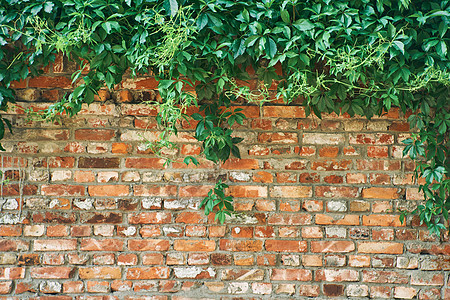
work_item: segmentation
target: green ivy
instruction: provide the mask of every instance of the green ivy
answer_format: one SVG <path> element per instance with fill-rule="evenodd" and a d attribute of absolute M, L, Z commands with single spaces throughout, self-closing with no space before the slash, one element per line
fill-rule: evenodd
<path fill-rule="evenodd" d="M 44 118 L 50 119 L 64 112 L 72 116 L 79 112 L 83 103 L 92 103 L 98 90 L 105 86 L 112 90 L 130 69 L 132 76 L 152 73 L 159 81 L 159 89 L 162 99 L 158 121 L 164 128 L 158 147 L 168 147 L 167 138 L 177 132 L 177 125 L 188 107 L 202 103 L 201 114 L 191 116 L 197 121 L 196 138 L 202 142 L 205 157 L 215 162 L 224 161 L 231 155 L 239 157 L 236 145 L 241 140 L 233 137 L 230 126 L 243 120 L 242 112 L 229 109 L 229 103 L 240 97 L 261 105 L 277 96 L 288 103 L 301 97 L 307 114 L 338 113 L 370 117 L 383 114 L 394 106 L 400 107 L 404 113 L 412 111 L 409 122 L 417 131 L 413 138 L 405 141 L 405 151 L 416 163 L 415 176 L 425 178 L 426 183 L 419 187 L 425 194 L 424 204 L 415 211 L 435 234 L 447 224 L 449 205 L 449 135 L 450 117 L 449 90 L 449 35 L 450 5 L 449 0 L 346 0 L 256 0 L 242 1 L 220 0 L 38 0 L 32 1 L 0 0 L 0 110 L 6 111 L 9 103 L 14 103 L 15 97 L 10 82 L 41 74 L 43 67 L 54 61 L 56 53 L 61 52 L 78 65 L 80 71 L 74 72 L 72 78 L 77 87 L 46 111 Z M 249 80 L 248 67 L 253 67 L 260 84 L 256 91 L 236 83 Z M 274 79 L 279 82 L 275 97 L 268 91 Z M 0 122 L 0 137 L 10 124 L 3 118 Z M 195 94 L 186 91 L 186 86 L 195 87 Z M 188 157 L 186 163 L 196 162 L 196 158 Z"/>

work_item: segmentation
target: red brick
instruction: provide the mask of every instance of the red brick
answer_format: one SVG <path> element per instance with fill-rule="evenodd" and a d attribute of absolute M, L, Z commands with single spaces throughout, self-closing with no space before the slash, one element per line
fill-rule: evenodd
<path fill-rule="evenodd" d="M 164 212 L 141 212 L 143 213 L 131 214 L 128 217 L 128 222 L 131 224 L 161 224 L 170 223 L 172 219 L 172 217 L 170 213 Z"/>
<path fill-rule="evenodd" d="M 430 286 L 443 286 L 444 284 L 444 276 L 445 275 L 441 274 L 432 273 L 424 271 L 416 271 L 412 273 L 411 280 L 411 285 Z"/>
<path fill-rule="evenodd" d="M 400 220 L 398 215 L 375 215 L 374 214 L 367 216 L 363 216 L 362 223 L 365 226 L 386 226 L 403 227 L 407 225 L 405 224 L 401 224 Z"/>
<path fill-rule="evenodd" d="M 375 158 L 386 158 L 389 156 L 388 153 L 388 147 L 386 146 L 368 146 L 367 149 L 367 153 L 368 157 Z"/>
<path fill-rule="evenodd" d="M 109 293 L 110 291 L 110 289 L 109 282 L 105 281 L 86 281 L 86 288 L 87 292 L 92 293 Z"/>
<path fill-rule="evenodd" d="M 264 171 L 255 172 L 252 178 L 253 182 L 264 183 L 269 183 L 273 182 L 273 176 L 271 173 Z"/>
<path fill-rule="evenodd" d="M 358 225 L 360 224 L 359 217 L 358 215 L 333 215 L 317 214 L 316 217 L 316 224 L 323 225 Z"/>
<path fill-rule="evenodd" d="M 259 169 L 259 165 L 258 160 L 254 159 L 247 159 L 229 158 L 222 166 L 222 168 L 227 169 L 235 170 L 246 169 L 250 170 Z"/>
<path fill-rule="evenodd" d="M 23 279 L 25 276 L 25 268 L 17 267 L 0 267 L 0 280 L 8 280 Z"/>
<path fill-rule="evenodd" d="M 312 273 L 310 270 L 302 269 L 273 269 L 272 272 L 271 276 L 271 280 L 280 281 L 311 281 L 312 279 Z"/>
<path fill-rule="evenodd" d="M 355 246 L 353 242 L 351 241 L 311 241 L 311 252 L 328 253 L 338 253 L 343 252 L 343 253 L 347 252 L 351 252 L 355 250 Z"/>
<path fill-rule="evenodd" d="M 358 281 L 359 279 L 359 272 L 355 270 L 341 269 L 321 269 L 316 271 L 315 276 L 315 280 L 318 281 L 341 282 L 344 281 Z"/>
<path fill-rule="evenodd" d="M 360 242 L 358 245 L 358 249 L 357 249 L 359 253 L 376 253 L 397 254 L 402 254 L 403 252 L 403 244 L 399 243 L 391 242 Z"/>
<path fill-rule="evenodd" d="M 305 241 L 280 240 L 266 240 L 265 243 L 265 247 L 267 251 L 280 252 L 306 252 L 307 248 L 307 242 Z"/>
<path fill-rule="evenodd" d="M 310 297 L 317 298 L 320 294 L 320 287 L 317 285 L 302 285 L 304 284 L 300 285 L 298 291 L 300 296 L 306 297 Z"/>
<path fill-rule="evenodd" d="M 393 144 L 394 142 L 394 136 L 389 134 L 382 133 L 379 133 L 375 134 L 350 134 L 349 139 L 349 143 L 352 144 L 377 145 L 384 144 Z"/>
<path fill-rule="evenodd" d="M 372 199 L 398 199 L 399 197 L 398 189 L 396 188 L 388 188 L 372 187 L 370 188 L 364 188 L 362 192 L 362 196 L 363 198 Z"/>
<path fill-rule="evenodd" d="M 309 186 L 275 186 L 271 188 L 270 189 L 270 196 L 272 197 L 293 198 L 302 198 L 311 197 L 312 195 L 312 188 Z"/>
<path fill-rule="evenodd" d="M 350 160 L 329 160 L 325 161 L 321 160 L 322 161 L 313 161 L 311 165 L 311 169 L 313 170 L 322 171 L 343 171 L 350 170 L 352 166 L 352 161 Z"/>
<path fill-rule="evenodd" d="M 319 150 L 319 156 L 322 157 L 336 158 L 337 157 L 339 152 L 339 148 L 334 146 L 329 146 L 331 147 L 323 147 L 320 149 Z"/>
<path fill-rule="evenodd" d="M 179 189 L 179 196 L 182 197 L 205 197 L 207 196 L 209 191 L 214 187 L 212 186 L 206 185 L 202 185 L 200 186 L 181 186 Z"/>
<path fill-rule="evenodd" d="M 342 296 L 344 295 L 344 287 L 343 285 L 331 284 L 324 284 L 323 287 L 323 292 L 325 296 L 333 297 Z"/>
<path fill-rule="evenodd" d="M 111 152 L 115 154 L 127 154 L 131 152 L 132 146 L 128 144 L 122 143 L 113 143 L 111 147 Z"/>
<path fill-rule="evenodd" d="M 300 106 L 263 106 L 263 113 L 264 117 L 269 118 L 269 117 L 280 118 L 305 118 L 306 116 L 305 112 L 304 107 Z"/>
<path fill-rule="evenodd" d="M 370 266 L 370 256 L 364 255 L 349 255 L 348 261 L 348 265 L 351 267 L 362 267 L 369 268 Z"/>
<path fill-rule="evenodd" d="M 381 171 L 397 171 L 401 169 L 401 162 L 399 161 L 385 160 L 357 160 L 356 163 L 357 170 Z"/>
<path fill-rule="evenodd" d="M 317 197 L 334 198 L 356 198 L 358 195 L 358 188 L 347 187 L 331 186 L 316 186 L 315 189 L 315 193 Z"/>
<path fill-rule="evenodd" d="M 110 239 L 85 239 L 81 240 L 80 250 L 83 251 L 123 251 L 124 246 L 123 248 L 124 243 L 122 240 Z"/>
<path fill-rule="evenodd" d="M 137 268 L 130 268 L 128 269 L 126 274 L 126 278 L 132 280 L 138 280 L 159 279 L 168 279 L 169 277 L 169 268 L 167 267 L 141 267 Z"/>
<path fill-rule="evenodd" d="M 63 283 L 63 293 L 69 293 L 67 294 L 74 293 L 82 293 L 84 289 L 83 286 L 83 282 L 81 281 L 66 281 L 64 282 Z"/>
<path fill-rule="evenodd" d="M 157 81 L 154 77 L 148 77 L 144 78 L 137 78 L 133 79 L 131 78 L 126 80 L 122 82 L 122 86 L 125 88 L 134 89 L 143 89 L 154 90 L 158 88 L 159 83 L 158 79 Z"/>
<path fill-rule="evenodd" d="M 75 130 L 75 139 L 79 141 L 108 141 L 112 140 L 115 136 L 115 130 L 109 129 L 77 129 L 79 130 Z"/>
<path fill-rule="evenodd" d="M 394 287 L 394 298 L 409 299 L 414 299 L 417 294 L 418 290 L 414 288 L 409 287 L 405 287 L 398 286 Z"/>
<path fill-rule="evenodd" d="M 222 272 L 222 280 L 244 281 L 252 281 L 263 280 L 264 276 L 264 270 L 260 269 L 250 269 L 252 270 L 244 269 L 224 269 Z"/>
<path fill-rule="evenodd" d="M 75 239 L 53 239 L 49 240 L 34 240 L 34 242 L 33 247 L 34 251 L 67 251 L 76 250 L 77 244 L 77 240 Z"/>
<path fill-rule="evenodd" d="M 85 195 L 85 188 L 84 186 L 72 185 L 54 184 L 56 185 L 42 185 L 41 188 L 41 194 L 47 196 L 81 196 Z"/>
<path fill-rule="evenodd" d="M 125 166 L 126 168 L 137 169 L 164 169 L 167 167 L 164 165 L 166 161 L 165 159 L 157 158 L 127 158 L 125 161 Z"/>
<path fill-rule="evenodd" d="M 95 180 L 95 174 L 91 171 L 75 171 L 74 174 L 74 181 L 79 183 L 94 182 Z"/>
<path fill-rule="evenodd" d="M 200 155 L 202 149 L 201 147 L 197 145 L 187 144 L 183 144 L 181 147 L 181 154 L 184 155 Z"/>
<path fill-rule="evenodd" d="M 79 275 L 80 279 L 120 279 L 121 277 L 121 269 L 118 267 L 89 267 L 85 268 L 79 268 Z"/>
<path fill-rule="evenodd" d="M 298 143 L 298 137 L 296 133 L 259 133 L 258 136 L 258 141 L 259 143 L 278 144 L 291 144 Z"/>
<path fill-rule="evenodd" d="M 235 197 L 240 198 L 263 198 L 267 197 L 267 187 L 263 186 L 230 186 L 228 190 L 229 190 L 229 193 Z"/>
<path fill-rule="evenodd" d="M 81 225 L 79 226 L 72 226 L 71 229 L 71 236 L 78 237 L 83 237 L 90 236 L 91 234 L 91 226 Z"/>
<path fill-rule="evenodd" d="M 235 240 L 221 239 L 219 243 L 219 246 L 220 250 L 226 251 L 241 252 L 254 252 L 261 251 L 263 247 L 263 241 L 257 240 Z"/>
<path fill-rule="evenodd" d="M 88 192 L 90 196 L 97 197 L 107 196 L 112 197 L 124 196 L 128 196 L 130 192 L 129 187 L 130 186 L 124 185 L 100 185 L 96 186 L 89 186 L 88 188 Z"/>
<path fill-rule="evenodd" d="M 214 251 L 216 247 L 216 245 L 215 241 L 211 240 L 175 240 L 173 244 L 174 250 L 179 251 L 205 251 L 207 252 Z"/>
<path fill-rule="evenodd" d="M 251 128 L 256 129 L 267 130 L 271 130 L 272 128 L 272 121 L 268 119 L 254 119 L 251 124 Z"/>
<path fill-rule="evenodd" d="M 392 292 L 391 293 L 392 287 L 380 286 L 373 286 L 371 287 L 370 288 L 370 297 L 373 298 L 391 298 Z"/>
<path fill-rule="evenodd" d="M 297 214 L 299 213 L 291 214 L 283 214 L 277 213 L 279 214 L 274 214 L 269 217 L 268 220 L 268 224 L 275 225 L 307 225 L 311 224 L 312 217 L 308 214 Z"/>
<path fill-rule="evenodd" d="M 347 173 L 346 176 L 346 180 L 348 184 L 357 184 L 366 183 L 367 179 L 365 174 L 359 173 Z"/>
<path fill-rule="evenodd" d="M 156 185 L 137 185 L 135 186 L 134 187 L 134 195 L 137 196 L 176 196 L 177 192 L 177 186 L 173 185 L 166 185 L 162 186 Z"/>
<path fill-rule="evenodd" d="M 390 175 L 386 174 L 381 174 L 372 173 L 369 177 L 370 183 L 374 185 L 386 184 L 390 184 L 391 183 L 391 179 Z"/>
<path fill-rule="evenodd" d="M 14 89 L 19 89 L 28 87 L 27 86 L 27 80 L 25 79 L 26 80 L 13 81 L 10 83 L 10 87 Z"/>
<path fill-rule="evenodd" d="M 325 176 L 323 179 L 324 182 L 332 184 L 336 184 L 343 183 L 344 181 L 344 177 L 340 175 L 332 175 L 328 176 Z"/>
<path fill-rule="evenodd" d="M 17 225 L 0 225 L 0 236 L 9 236 L 11 237 L 16 236 L 20 236 L 22 233 L 22 227 Z"/>
<path fill-rule="evenodd" d="M 59 88 L 68 89 L 72 88 L 72 82 L 69 78 L 61 76 L 51 77 L 44 76 L 40 76 L 38 77 L 30 78 L 28 82 L 28 87 L 33 88 L 42 88 L 46 89 L 53 88 Z"/>
<path fill-rule="evenodd" d="M 162 254 L 158 253 L 148 253 L 142 256 L 142 264 L 145 265 L 160 265 L 164 264 L 164 257 Z"/>
<path fill-rule="evenodd" d="M 128 249 L 132 251 L 165 251 L 169 250 L 170 245 L 170 241 L 168 240 L 154 239 L 147 239 L 143 240 L 128 240 Z"/>
<path fill-rule="evenodd" d="M 67 279 L 71 277 L 74 270 L 73 268 L 69 267 L 64 267 L 61 266 L 57 267 L 34 267 L 30 269 L 30 274 L 31 278 L 42 279 Z"/>

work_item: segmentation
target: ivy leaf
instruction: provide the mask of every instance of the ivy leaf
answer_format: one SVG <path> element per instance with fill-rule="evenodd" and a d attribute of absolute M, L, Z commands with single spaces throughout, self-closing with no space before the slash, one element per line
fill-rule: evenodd
<path fill-rule="evenodd" d="M 34 15 L 36 15 L 42 10 L 43 6 L 41 5 L 37 5 L 35 6 L 31 9 L 31 13 Z"/>
<path fill-rule="evenodd" d="M 48 13 L 50 13 L 52 10 L 54 6 L 54 3 L 50 2 L 45 2 L 44 5 L 44 11 Z"/>
<path fill-rule="evenodd" d="M 272 59 L 276 54 L 277 53 L 277 49 L 275 41 L 271 38 L 268 38 L 266 44 L 266 52 L 269 57 L 270 58 Z"/>
<path fill-rule="evenodd" d="M 282 10 L 280 14 L 281 14 L 281 16 L 282 20 L 286 23 L 290 23 L 290 18 L 289 14 L 287 10 Z"/>
<path fill-rule="evenodd" d="M 395 41 L 393 42 L 394 48 L 395 48 L 400 51 L 401 51 L 402 54 L 405 54 L 404 45 L 404 43 L 400 41 Z"/>
<path fill-rule="evenodd" d="M 174 17 L 177 13 L 179 8 L 178 6 L 178 2 L 175 0 L 169 0 L 170 9 L 171 13 L 171 17 Z"/>
<path fill-rule="evenodd" d="M 447 53 L 447 46 L 444 40 L 443 40 L 441 41 L 440 41 L 436 47 L 436 52 L 437 50 L 438 55 L 444 58 L 446 57 Z"/>
<path fill-rule="evenodd" d="M 300 19 L 293 23 L 293 25 L 294 27 L 301 31 L 307 31 L 311 30 L 315 28 L 314 24 L 309 21 L 309 20 L 304 19 Z"/>
<path fill-rule="evenodd" d="M 195 157 L 191 156 L 187 156 L 184 160 L 183 162 L 187 165 L 191 164 L 190 163 L 190 162 L 194 163 L 195 166 L 196 164 L 196 167 L 199 163 L 197 159 Z"/>

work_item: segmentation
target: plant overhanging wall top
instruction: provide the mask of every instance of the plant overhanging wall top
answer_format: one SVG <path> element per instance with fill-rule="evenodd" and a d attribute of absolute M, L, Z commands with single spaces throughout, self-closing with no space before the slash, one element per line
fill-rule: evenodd
<path fill-rule="evenodd" d="M 156 0 L 38 0 L 34 1 L 2 0 L 0 8 L 0 107 L 4 112 L 15 99 L 10 83 L 40 74 L 43 68 L 55 59 L 55 54 L 61 52 L 77 63 L 80 69 L 73 73 L 74 90 L 43 113 L 42 118 L 51 119 L 62 113 L 76 114 L 84 103 L 91 103 L 99 89 L 106 87 L 112 90 L 130 70 L 132 76 L 149 73 L 159 80 L 160 103 L 158 121 L 164 128 L 160 141 L 149 144 L 157 154 L 160 147 L 172 147 L 166 137 L 176 133 L 176 123 L 183 117 L 187 107 L 203 103 L 199 109 L 205 113 L 189 116 L 197 121 L 196 138 L 202 142 L 205 157 L 215 162 L 227 160 L 230 155 L 240 157 L 236 144 L 242 140 L 233 136 L 229 127 L 235 122 L 241 123 L 245 115 L 229 106 L 238 97 L 261 104 L 279 97 L 287 103 L 300 99 L 308 114 L 330 113 L 371 116 L 382 114 L 393 106 L 399 106 L 405 112 L 411 112 L 409 122 L 416 131 L 412 138 L 404 141 L 406 154 L 416 161 L 416 175 L 424 177 L 426 182 L 421 187 L 425 195 L 424 204 L 415 210 L 433 233 L 438 233 L 448 222 L 450 180 L 449 145 L 450 110 L 449 91 L 449 41 L 450 1 L 388 0 L 320 0 L 302 1 L 288 0 L 236 1 L 222 0 L 208 1 Z M 231 199 L 223 194 L 224 184 L 219 182 L 204 202 L 207 214 L 217 205 L 217 217 L 223 222 L 226 214 L 232 210 Z M 255 70 L 260 83 L 256 90 L 240 84 L 247 79 L 249 66 Z M 0 121 L 0 139 L 10 125 L 7 119 Z M 278 81 L 276 96 L 268 91 L 274 80 Z M 195 87 L 195 94 L 185 91 L 188 85 Z M 187 157 L 185 163 L 196 162 L 196 157 Z"/>

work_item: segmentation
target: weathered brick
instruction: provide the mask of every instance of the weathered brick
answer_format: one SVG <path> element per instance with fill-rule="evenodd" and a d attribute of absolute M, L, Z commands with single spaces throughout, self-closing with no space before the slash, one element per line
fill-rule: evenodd
<path fill-rule="evenodd" d="M 122 251 L 124 247 L 124 243 L 122 240 L 112 239 L 83 239 L 82 241 L 81 239 L 80 250 L 83 251 Z"/>
<path fill-rule="evenodd" d="M 125 161 L 125 166 L 126 168 L 137 169 L 163 169 L 167 167 L 163 164 L 165 164 L 165 160 L 160 158 L 127 158 Z"/>
<path fill-rule="evenodd" d="M 300 241 L 280 240 L 266 240 L 265 243 L 265 247 L 267 251 L 282 252 L 306 252 L 307 248 L 307 242 L 305 241 Z"/>
<path fill-rule="evenodd" d="M 277 225 L 306 225 L 311 224 L 312 217 L 308 214 L 283 214 L 277 213 L 279 214 L 274 214 L 269 217 L 268 220 L 268 224 Z"/>
<path fill-rule="evenodd" d="M 315 193 L 317 197 L 334 198 L 354 198 L 358 196 L 358 188 L 347 187 L 331 186 L 316 186 L 315 189 Z"/>
<path fill-rule="evenodd" d="M 121 269 L 118 267 L 88 267 L 84 268 L 78 268 L 80 280 L 81 279 L 117 279 L 121 278 Z"/>
<path fill-rule="evenodd" d="M 330 253 L 331 252 L 351 252 L 355 250 L 355 246 L 353 242 L 351 241 L 311 241 L 311 251 L 314 252 Z"/>
<path fill-rule="evenodd" d="M 237 240 L 221 239 L 219 243 L 219 246 L 220 250 L 227 251 L 252 252 L 261 251 L 263 247 L 263 242 L 259 240 Z"/>
<path fill-rule="evenodd" d="M 277 186 L 270 188 L 270 196 L 272 197 L 293 198 L 302 198 L 311 197 L 312 195 L 312 188 L 309 186 Z"/>
<path fill-rule="evenodd" d="M 160 196 L 158 197 L 167 196 L 176 196 L 177 192 L 177 186 L 173 185 L 166 185 L 162 186 L 156 185 L 138 185 L 134 186 L 134 195 L 137 196 Z"/>
<path fill-rule="evenodd" d="M 362 222 L 363 226 L 386 226 L 403 227 L 407 225 L 405 223 L 401 223 L 398 215 L 372 215 L 368 216 L 363 216 L 362 218 Z"/>
<path fill-rule="evenodd" d="M 181 251 L 205 251 L 207 252 L 214 251 L 216 247 L 216 245 L 215 241 L 209 240 L 175 240 L 173 245 L 174 249 L 174 250 Z"/>
<path fill-rule="evenodd" d="M 316 271 L 315 276 L 315 280 L 318 281 L 341 282 L 342 281 L 358 281 L 359 279 L 359 275 L 358 271 L 354 270 L 344 269 L 321 269 Z"/>
<path fill-rule="evenodd" d="M 128 217 L 128 222 L 131 224 L 161 224 L 170 223 L 172 219 L 172 217 L 170 213 L 164 212 L 141 212 L 143 213 L 131 214 Z"/>
<path fill-rule="evenodd" d="M 403 244 L 399 243 L 391 242 L 359 242 L 358 245 L 357 249 L 359 253 L 376 253 L 397 254 L 402 254 L 403 252 Z"/>
<path fill-rule="evenodd" d="M 3 267 L 5 268 L 0 268 L 0 279 L 3 280 L 8 280 L 23 279 L 25 276 L 25 268 L 19 267 Z"/>
<path fill-rule="evenodd" d="M 75 239 L 53 239 L 49 240 L 34 240 L 33 245 L 33 249 L 36 251 L 67 251 L 76 250 L 77 244 L 77 240 Z"/>
<path fill-rule="evenodd" d="M 83 196 L 85 193 L 85 187 L 83 186 L 73 185 L 53 184 L 55 185 L 42 185 L 41 188 L 41 194 L 47 196 Z"/>
<path fill-rule="evenodd" d="M 141 267 L 137 268 L 130 268 L 128 269 L 126 274 L 126 278 L 132 280 L 138 280 L 159 279 L 165 279 L 169 278 L 169 268 L 167 267 Z"/>
<path fill-rule="evenodd" d="M 132 251 L 165 251 L 169 250 L 170 245 L 170 241 L 168 240 L 152 239 L 147 239 L 143 240 L 128 240 L 128 249 Z"/>
<path fill-rule="evenodd" d="M 107 196 L 111 197 L 128 196 L 130 192 L 129 186 L 125 185 L 92 185 L 88 187 L 88 191 L 89 195 L 94 197 L 98 196 L 103 197 Z"/>
<path fill-rule="evenodd" d="M 59 267 L 34 267 L 30 269 L 30 274 L 31 278 L 42 279 L 67 279 L 71 277 L 74 270 L 73 268 L 69 267 L 57 266 Z"/>
<path fill-rule="evenodd" d="M 283 280 L 292 281 L 311 281 L 312 279 L 312 273 L 310 270 L 302 269 L 272 269 L 271 276 L 271 280 L 278 281 L 285 281 Z"/>

